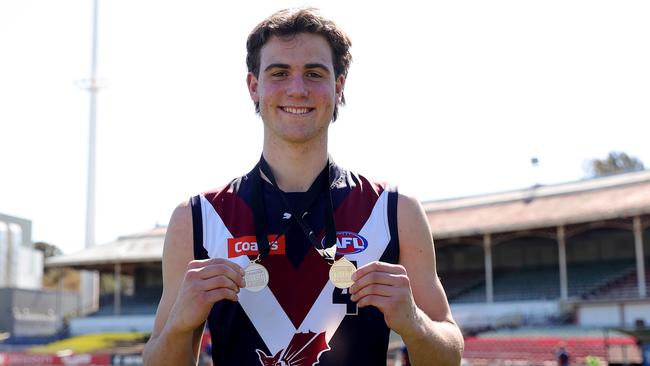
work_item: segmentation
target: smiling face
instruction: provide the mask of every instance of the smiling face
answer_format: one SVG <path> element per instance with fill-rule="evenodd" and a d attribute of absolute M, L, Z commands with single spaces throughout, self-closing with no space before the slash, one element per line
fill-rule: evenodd
<path fill-rule="evenodd" d="M 295 143 L 303 143 L 318 139 L 326 139 L 328 127 L 331 121 L 336 104 L 341 95 L 345 79 L 342 75 L 336 77 L 334 73 L 331 48 L 323 36 L 306 33 L 301 33 L 288 37 L 273 36 L 262 48 L 260 54 L 260 66 L 259 77 L 249 72 L 247 79 L 250 94 L 253 101 L 259 104 L 260 114 L 265 125 L 265 139 Z"/>

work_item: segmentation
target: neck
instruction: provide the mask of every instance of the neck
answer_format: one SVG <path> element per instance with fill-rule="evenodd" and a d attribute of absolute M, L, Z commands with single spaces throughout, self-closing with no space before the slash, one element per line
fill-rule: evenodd
<path fill-rule="evenodd" d="M 306 192 L 324 167 L 328 159 L 327 148 L 327 140 L 315 147 L 293 146 L 285 144 L 279 145 L 275 145 L 265 141 L 264 146 L 263 155 L 268 163 L 280 189 L 285 192 Z"/>

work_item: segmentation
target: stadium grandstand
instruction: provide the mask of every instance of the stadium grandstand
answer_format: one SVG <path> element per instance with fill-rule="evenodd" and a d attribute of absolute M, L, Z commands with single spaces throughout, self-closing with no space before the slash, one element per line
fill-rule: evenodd
<path fill-rule="evenodd" d="M 644 342 L 629 329 L 645 329 L 650 320 L 650 270 L 650 171 L 641 171 L 550 186 L 536 186 L 522 190 L 424 203 L 436 246 L 438 274 L 447 292 L 454 316 L 467 335 L 464 359 L 473 364 L 499 363 L 506 360 L 535 364 L 555 361 L 555 352 L 563 343 L 571 355 L 581 363 L 590 355 L 611 364 L 640 363 L 642 358 L 639 343 Z"/>
<path fill-rule="evenodd" d="M 422 203 L 431 227 L 436 249 L 438 274 L 446 291 L 455 317 L 466 337 L 465 362 L 469 365 L 517 364 L 522 365 L 547 365 L 557 363 L 557 352 L 561 347 L 569 353 L 572 364 L 648 364 L 650 360 L 650 338 L 647 326 L 650 321 L 650 266 L 650 171 L 641 171 L 546 186 L 537 186 L 520 190 Z M 143 233 L 122 237 L 113 242 L 71 254 L 50 258 L 46 262 L 47 267 L 67 267 L 98 270 L 102 281 L 99 312 L 70 321 L 70 331 L 74 335 L 96 332 L 150 332 L 158 299 L 162 290 L 161 261 L 165 227 L 158 227 Z M 391 356 L 389 364 L 400 365 L 397 356 Z M 397 343 L 393 343 L 392 355 L 396 355 Z"/>
<path fill-rule="evenodd" d="M 63 267 L 71 267 L 77 269 L 94 270 L 100 272 L 100 294 L 98 311 L 86 317 L 71 319 L 70 324 L 71 334 L 78 335 L 94 332 L 131 331 L 138 332 L 150 332 L 153 326 L 153 321 L 158 302 L 162 293 L 162 254 L 166 227 L 157 227 L 141 233 L 119 237 L 116 241 L 96 246 L 71 254 L 48 258 L 45 265 L 50 268 Z"/>

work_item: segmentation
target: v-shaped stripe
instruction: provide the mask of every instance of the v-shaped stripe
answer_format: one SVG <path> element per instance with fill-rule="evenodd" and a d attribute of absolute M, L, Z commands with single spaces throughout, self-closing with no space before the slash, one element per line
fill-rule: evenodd
<path fill-rule="evenodd" d="M 270 256 L 265 259 L 263 264 L 269 269 L 270 275 L 269 287 L 257 293 L 241 290 L 238 301 L 272 354 L 287 346 L 296 331 L 326 332 L 326 341 L 330 340 L 346 314 L 346 304 L 332 304 L 333 286 L 328 280 L 328 266 L 312 248 L 296 271 L 285 256 Z M 208 200 L 201 195 L 202 212 L 204 227 L 204 245 L 210 257 L 228 258 L 226 239 L 234 237 L 216 209 L 238 206 L 236 224 L 238 231 L 248 226 L 242 218 L 253 217 L 249 207 L 234 194 L 226 194 L 229 199 L 240 200 L 240 203 L 224 202 L 225 198 Z M 369 247 L 363 252 L 348 256 L 352 260 L 356 260 L 359 266 L 380 258 L 390 240 L 390 232 L 386 221 L 388 191 L 383 191 L 378 200 L 376 195 L 371 199 L 372 203 L 366 221 L 357 215 L 358 226 L 348 222 L 350 230 L 357 232 L 368 240 Z M 229 259 L 245 268 L 251 262 L 247 256 L 242 256 Z M 354 198 L 359 194 L 357 186 L 348 196 Z M 346 199 L 339 208 L 347 208 Z M 220 203 L 216 208 L 210 201 Z M 314 271 L 313 266 L 324 267 Z M 316 272 L 319 278 L 312 278 Z M 246 234 L 240 231 L 237 236 Z M 227 219 L 234 215 L 225 215 Z M 243 204 L 248 210 L 238 204 Z M 339 218 L 337 208 L 337 223 Z M 287 284 L 294 286 L 293 290 Z"/>

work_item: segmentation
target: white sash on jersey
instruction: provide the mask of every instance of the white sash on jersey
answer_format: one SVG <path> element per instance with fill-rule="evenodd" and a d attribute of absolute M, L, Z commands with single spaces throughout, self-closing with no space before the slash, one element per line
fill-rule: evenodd
<path fill-rule="evenodd" d="M 239 302 L 246 314 L 272 354 L 276 353 L 287 346 L 297 332 L 313 332 L 317 334 L 325 331 L 325 337 L 328 344 L 346 315 L 347 304 L 332 304 L 332 295 L 335 288 L 331 282 L 327 281 L 321 292 L 297 330 L 269 287 L 257 292 L 242 290 L 239 294 Z M 368 246 L 364 251 L 352 254 L 346 254 L 346 258 L 352 261 L 356 261 L 358 267 L 380 259 L 391 239 L 388 221 L 388 189 L 380 195 L 369 217 L 358 234 L 368 240 Z M 204 246 L 210 258 L 223 258 L 228 259 L 244 268 L 251 262 L 248 257 L 244 255 L 234 258 L 228 258 L 227 240 L 233 237 L 220 217 L 205 197 L 200 195 L 203 224 L 203 240 Z"/>

